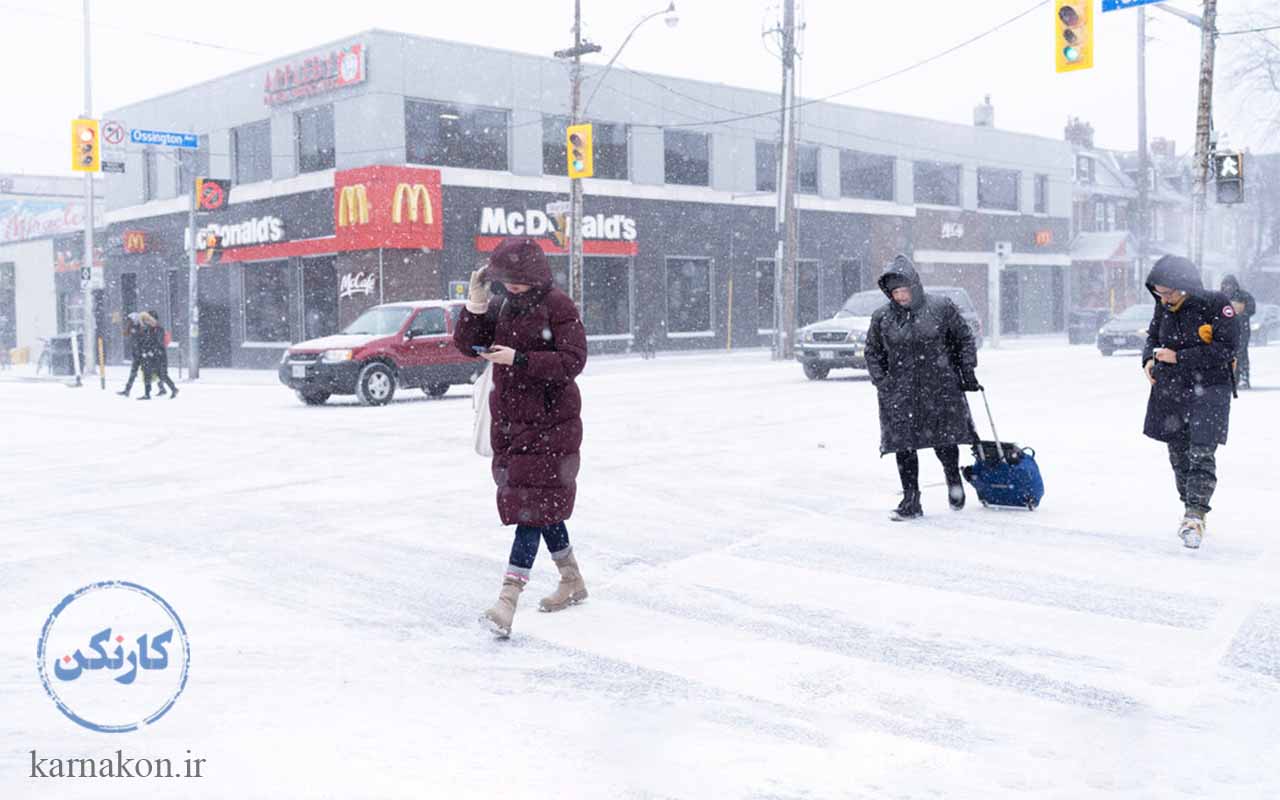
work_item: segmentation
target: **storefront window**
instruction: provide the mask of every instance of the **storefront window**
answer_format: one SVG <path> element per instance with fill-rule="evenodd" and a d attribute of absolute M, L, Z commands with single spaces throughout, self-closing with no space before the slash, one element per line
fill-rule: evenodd
<path fill-rule="evenodd" d="M 795 324 L 802 326 L 817 322 L 821 318 L 820 297 L 820 277 L 819 262 L 812 260 L 797 260 Z M 759 332 L 772 332 L 775 325 L 775 264 L 773 260 L 761 259 L 756 262 L 758 319 Z"/>
<path fill-rule="evenodd" d="M 584 259 L 583 276 L 583 319 L 587 335 L 592 336 L 611 336 L 630 334 L 630 273 L 628 260 L 623 258 L 589 257 Z"/>
<path fill-rule="evenodd" d="M 777 191 L 777 177 L 778 171 L 777 156 L 777 144 L 772 142 L 755 141 L 755 159 L 756 191 L 769 192 Z"/>
<path fill-rule="evenodd" d="M 270 120 L 262 120 L 232 129 L 232 149 L 236 184 L 246 184 L 272 179 L 272 170 Z"/>
<path fill-rule="evenodd" d="M 796 191 L 800 193 L 817 194 L 819 190 L 819 148 L 815 145 L 799 145 L 796 150 L 797 154 L 797 184 Z"/>
<path fill-rule="evenodd" d="M 774 261 L 762 259 L 756 261 L 758 327 L 759 332 L 772 332 L 775 328 L 775 280 Z"/>
<path fill-rule="evenodd" d="M 289 270 L 287 261 L 245 263 L 243 267 L 244 340 L 250 342 L 286 343 L 290 341 L 289 306 Z"/>
<path fill-rule="evenodd" d="M 1014 211 L 1019 211 L 1019 193 L 1020 173 L 1016 171 L 990 168 L 979 168 L 977 172 L 978 180 L 978 208 Z"/>
<path fill-rule="evenodd" d="M 1035 213 L 1048 213 L 1048 203 L 1049 175 L 1035 175 Z"/>
<path fill-rule="evenodd" d="M 12 262 L 0 263 L 0 347 L 7 349 L 16 347 L 16 265 Z"/>
<path fill-rule="evenodd" d="M 143 202 L 149 202 L 158 198 L 158 173 L 157 154 L 152 148 L 145 148 L 142 154 Z"/>
<path fill-rule="evenodd" d="M 296 143 L 299 173 L 332 169 L 335 165 L 334 107 L 330 104 L 300 111 L 295 116 Z"/>
<path fill-rule="evenodd" d="M 125 315 L 132 313 L 138 310 L 137 290 L 137 273 L 121 273 L 120 278 L 121 302 L 121 312 Z"/>
<path fill-rule="evenodd" d="M 960 164 L 918 161 L 914 163 L 914 186 L 915 202 L 921 204 L 960 206 L 961 202 L 960 185 L 961 169 Z"/>
<path fill-rule="evenodd" d="M 406 99 L 405 107 L 407 150 L 406 160 L 410 163 L 494 170 L 508 170 L 508 111 L 457 104 L 448 104 Z"/>
<path fill-rule="evenodd" d="M 702 133 L 677 130 L 664 130 L 665 182 L 669 184 L 709 186 L 709 135 Z"/>
<path fill-rule="evenodd" d="M 621 124 L 593 122 L 594 178 L 624 180 L 628 178 L 628 127 Z M 563 176 L 567 174 L 566 129 L 570 123 L 568 117 L 552 116 L 543 116 L 543 174 Z"/>
<path fill-rule="evenodd" d="M 666 263 L 667 313 L 668 333 L 680 333 L 711 332 L 711 268 L 709 259 L 667 258 Z"/>
<path fill-rule="evenodd" d="M 199 148 L 195 150 L 187 149 L 179 149 L 176 153 L 176 176 L 175 196 L 182 196 L 194 190 L 194 184 L 196 177 L 209 177 L 209 140 L 207 135 L 199 135 L 198 140 Z"/>
<path fill-rule="evenodd" d="M 337 333 L 339 327 L 338 301 L 339 297 L 339 280 L 337 274 L 335 256 L 304 259 L 302 265 L 303 317 L 304 337 L 310 339 Z"/>
<path fill-rule="evenodd" d="M 842 149 L 840 153 L 840 190 L 842 196 L 865 199 L 889 201 L 894 200 L 895 160 L 892 156 L 880 155 Z"/>

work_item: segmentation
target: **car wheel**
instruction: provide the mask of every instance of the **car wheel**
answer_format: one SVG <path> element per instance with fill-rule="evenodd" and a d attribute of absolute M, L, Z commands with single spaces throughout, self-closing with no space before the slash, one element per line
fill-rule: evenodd
<path fill-rule="evenodd" d="M 827 378 L 829 372 L 829 368 L 821 367 L 808 363 L 803 364 L 803 370 L 806 377 L 811 380 L 823 380 Z"/>
<path fill-rule="evenodd" d="M 1101 355 L 1105 357 L 1109 357 L 1114 354 L 1114 350 L 1108 349 L 1100 349 Z"/>
<path fill-rule="evenodd" d="M 356 394 L 361 403 L 368 405 L 384 405 L 390 402 L 394 395 L 396 387 L 396 376 L 392 369 L 386 364 L 379 362 L 372 362 L 362 368 L 357 379 Z"/>
<path fill-rule="evenodd" d="M 330 393 L 325 391 L 312 391 L 306 392 L 299 390 L 296 393 L 299 399 L 305 404 L 311 406 L 323 405 L 330 397 Z"/>
<path fill-rule="evenodd" d="M 443 383 L 433 383 L 426 385 L 423 389 L 424 393 L 431 397 L 440 397 L 447 393 L 449 389 L 449 384 Z"/>

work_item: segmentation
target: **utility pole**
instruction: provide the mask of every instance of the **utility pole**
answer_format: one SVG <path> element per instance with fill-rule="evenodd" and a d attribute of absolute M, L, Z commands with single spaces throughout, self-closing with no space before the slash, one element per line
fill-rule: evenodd
<path fill-rule="evenodd" d="M 186 188 L 190 195 L 188 217 L 189 245 L 188 328 L 188 381 L 198 380 L 199 376 L 200 354 L 199 329 L 198 280 L 196 209 L 197 205 L 196 176 L 199 163 L 198 148 L 190 156 L 192 168 L 188 177 L 191 182 Z"/>
<path fill-rule="evenodd" d="M 84 172 L 85 197 L 84 250 L 82 265 L 89 268 L 90 280 L 83 284 L 83 322 L 82 326 L 85 360 L 89 358 L 88 353 L 98 353 L 96 342 L 96 312 L 94 298 L 95 251 L 94 236 L 95 206 L 93 172 Z M 83 27 L 84 107 L 82 118 L 92 119 L 92 92 L 90 38 L 90 0 L 83 0 Z M 81 379 L 80 370 L 77 370 L 76 381 L 79 386 Z M 105 374 L 99 377 L 105 389 Z"/>
<path fill-rule="evenodd" d="M 1150 180 L 1151 170 L 1148 147 L 1146 83 L 1146 9 L 1140 6 L 1137 10 L 1137 96 L 1138 118 L 1138 165 L 1136 230 L 1138 251 L 1136 262 L 1134 289 L 1140 294 L 1146 271 L 1146 253 L 1150 219 L 1150 191 L 1154 188 Z"/>
<path fill-rule="evenodd" d="M 784 0 L 782 57 L 783 77 L 779 156 L 780 165 L 778 187 L 777 233 L 779 237 L 775 262 L 775 313 L 773 357 L 778 360 L 790 359 L 793 355 L 796 325 L 795 310 L 797 230 L 795 215 L 796 164 L 796 123 L 794 111 L 795 65 L 795 0 Z"/>
<path fill-rule="evenodd" d="M 1216 40 L 1216 12 L 1217 0 L 1204 0 L 1203 19 L 1201 26 L 1201 60 L 1195 148 L 1194 181 L 1189 259 L 1198 266 L 1202 266 L 1207 195 L 1210 161 L 1210 140 L 1212 128 L 1212 103 L 1214 64 Z"/>
<path fill-rule="evenodd" d="M 583 278 L 582 274 L 583 254 L 582 216 L 583 204 L 583 190 L 581 178 L 570 178 L 570 207 L 569 232 L 570 248 L 569 261 L 570 295 L 576 303 L 581 304 L 583 293 Z M 583 41 L 581 34 L 581 0 L 574 0 L 574 45 L 571 49 L 556 51 L 554 55 L 558 58 L 572 58 L 571 75 L 571 126 L 581 122 L 581 92 L 582 74 L 581 55 L 599 52 L 602 48 L 598 45 Z"/>

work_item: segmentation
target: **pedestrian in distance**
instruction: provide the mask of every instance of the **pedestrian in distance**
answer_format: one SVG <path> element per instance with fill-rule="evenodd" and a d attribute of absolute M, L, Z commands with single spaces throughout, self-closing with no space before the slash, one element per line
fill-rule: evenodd
<path fill-rule="evenodd" d="M 491 416 L 492 474 L 497 487 L 497 508 L 502 524 L 517 526 L 498 600 L 480 618 L 498 637 L 509 637 L 519 597 L 528 580 L 541 540 L 545 540 L 561 576 L 557 589 L 539 602 L 539 610 L 553 613 L 585 600 L 588 594 L 564 525 L 573 513 L 582 436 L 581 397 L 575 380 L 587 361 L 586 333 L 577 307 L 565 293 L 553 286 L 552 272 L 539 245 L 528 237 L 504 240 L 491 255 L 486 266 L 471 274 L 468 299 L 455 331 L 454 343 L 464 354 L 477 355 L 493 364 L 493 388 L 489 398 Z"/>
<path fill-rule="evenodd" d="M 959 444 L 974 444 L 978 439 L 964 393 L 982 390 L 976 378 L 977 355 L 973 333 L 950 298 L 926 293 L 911 261 L 901 254 L 885 267 L 877 283 L 890 302 L 873 313 L 867 336 L 866 357 L 870 377 L 877 390 L 881 431 L 881 455 L 895 453 L 904 500 L 890 515 L 897 522 L 922 517 L 918 449 L 933 448 L 944 469 L 950 507 L 957 511 L 965 506 L 965 493 L 959 466 Z"/>
<path fill-rule="evenodd" d="M 168 373 L 168 346 L 170 342 L 170 337 L 168 332 L 161 323 L 158 311 L 151 310 L 146 313 L 150 316 L 151 335 L 154 340 L 153 356 L 150 363 L 151 369 L 144 373 L 144 380 L 155 379 L 158 385 L 158 396 L 165 396 L 167 385 L 170 398 L 175 399 L 179 391 Z"/>
<path fill-rule="evenodd" d="M 1216 447 L 1226 444 L 1233 385 L 1232 363 L 1238 345 L 1238 315 L 1227 294 L 1204 289 L 1197 265 L 1186 259 L 1169 255 L 1156 261 L 1145 282 L 1156 302 L 1142 358 L 1143 368 L 1151 386 L 1144 426 L 1144 435 L 1166 444 L 1184 514 L 1177 533 L 1187 548 L 1199 548 L 1206 530 L 1206 521 L 1216 484 Z"/>
<path fill-rule="evenodd" d="M 131 367 L 125 386 L 118 394 L 125 397 L 129 396 L 133 384 L 139 372 L 143 367 L 143 356 L 146 343 L 145 339 L 146 335 L 139 312 L 131 312 L 126 315 L 123 324 L 123 335 L 126 348 L 130 355 Z"/>
<path fill-rule="evenodd" d="M 1251 376 L 1249 350 L 1251 335 L 1251 319 L 1257 312 L 1257 304 L 1252 294 L 1242 289 L 1237 278 L 1232 275 L 1226 275 L 1221 282 L 1220 291 L 1228 297 L 1236 314 L 1237 333 L 1236 362 L 1236 376 L 1237 386 L 1241 389 L 1251 389 Z"/>

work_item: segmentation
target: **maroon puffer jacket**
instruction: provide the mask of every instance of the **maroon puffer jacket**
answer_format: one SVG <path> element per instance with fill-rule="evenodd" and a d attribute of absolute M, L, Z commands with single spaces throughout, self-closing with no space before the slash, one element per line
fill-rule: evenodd
<path fill-rule="evenodd" d="M 497 485 L 497 506 L 503 525 L 547 526 L 570 518 L 575 501 L 580 445 L 582 440 L 581 397 L 575 382 L 587 359 L 586 335 L 577 307 L 567 295 L 553 286 L 551 272 L 541 248 L 531 239 L 507 239 L 491 255 L 486 276 L 494 282 L 495 294 L 484 316 L 462 311 L 454 339 L 457 348 L 471 356 L 473 346 L 505 345 L 524 355 L 523 365 L 494 365 L 494 386 L 490 397 L 493 476 Z M 520 295 L 505 292 L 500 281 L 530 285 L 535 287 Z"/>

